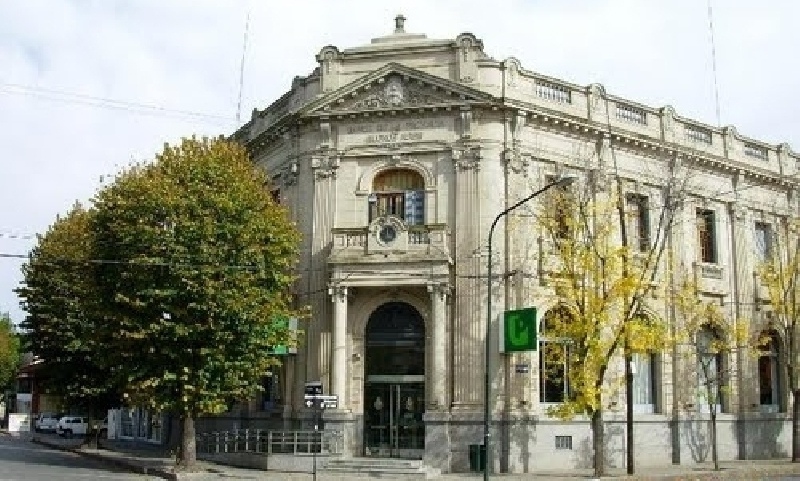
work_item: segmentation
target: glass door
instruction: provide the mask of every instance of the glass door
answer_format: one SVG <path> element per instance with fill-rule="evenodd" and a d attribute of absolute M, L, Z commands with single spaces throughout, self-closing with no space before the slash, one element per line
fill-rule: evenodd
<path fill-rule="evenodd" d="M 366 384 L 365 395 L 366 404 L 365 415 L 365 452 L 367 456 L 421 459 L 424 453 L 425 430 L 422 417 L 424 412 L 424 382 L 392 383 L 372 383 Z"/>

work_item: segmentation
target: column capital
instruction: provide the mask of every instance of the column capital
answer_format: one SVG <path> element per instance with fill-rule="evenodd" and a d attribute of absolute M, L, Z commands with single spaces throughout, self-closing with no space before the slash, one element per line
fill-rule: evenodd
<path fill-rule="evenodd" d="M 340 284 L 335 284 L 331 283 L 328 287 L 328 293 L 332 298 L 332 302 L 343 302 L 347 300 L 348 291 L 348 287 Z"/>
<path fill-rule="evenodd" d="M 445 282 L 429 282 L 427 285 L 427 289 L 429 293 L 433 296 L 438 296 L 442 299 L 444 299 L 450 294 L 451 290 L 449 283 Z"/>

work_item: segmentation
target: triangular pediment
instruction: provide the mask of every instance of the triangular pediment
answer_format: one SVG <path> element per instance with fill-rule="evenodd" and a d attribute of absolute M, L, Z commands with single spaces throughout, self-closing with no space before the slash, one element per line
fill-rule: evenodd
<path fill-rule="evenodd" d="M 495 99 L 487 93 L 396 63 L 391 63 L 323 97 L 312 102 L 297 113 L 302 116 L 308 116 L 376 111 L 459 106 L 464 105 L 493 103 Z"/>

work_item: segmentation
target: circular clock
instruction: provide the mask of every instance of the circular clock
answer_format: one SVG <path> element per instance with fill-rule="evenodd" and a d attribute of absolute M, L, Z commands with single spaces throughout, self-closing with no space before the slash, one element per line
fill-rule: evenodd
<path fill-rule="evenodd" d="M 387 224 L 387 225 L 382 226 L 379 233 L 379 237 L 382 242 L 388 244 L 395 240 L 397 236 L 396 228 L 392 225 Z"/>

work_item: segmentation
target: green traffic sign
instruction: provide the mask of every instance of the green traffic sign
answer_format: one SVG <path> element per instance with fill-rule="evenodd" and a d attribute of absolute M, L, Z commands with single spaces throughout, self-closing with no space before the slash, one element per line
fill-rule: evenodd
<path fill-rule="evenodd" d="M 536 351 L 538 342 L 537 335 L 537 311 L 535 307 L 513 310 L 504 312 L 504 352 L 510 352 Z"/>

